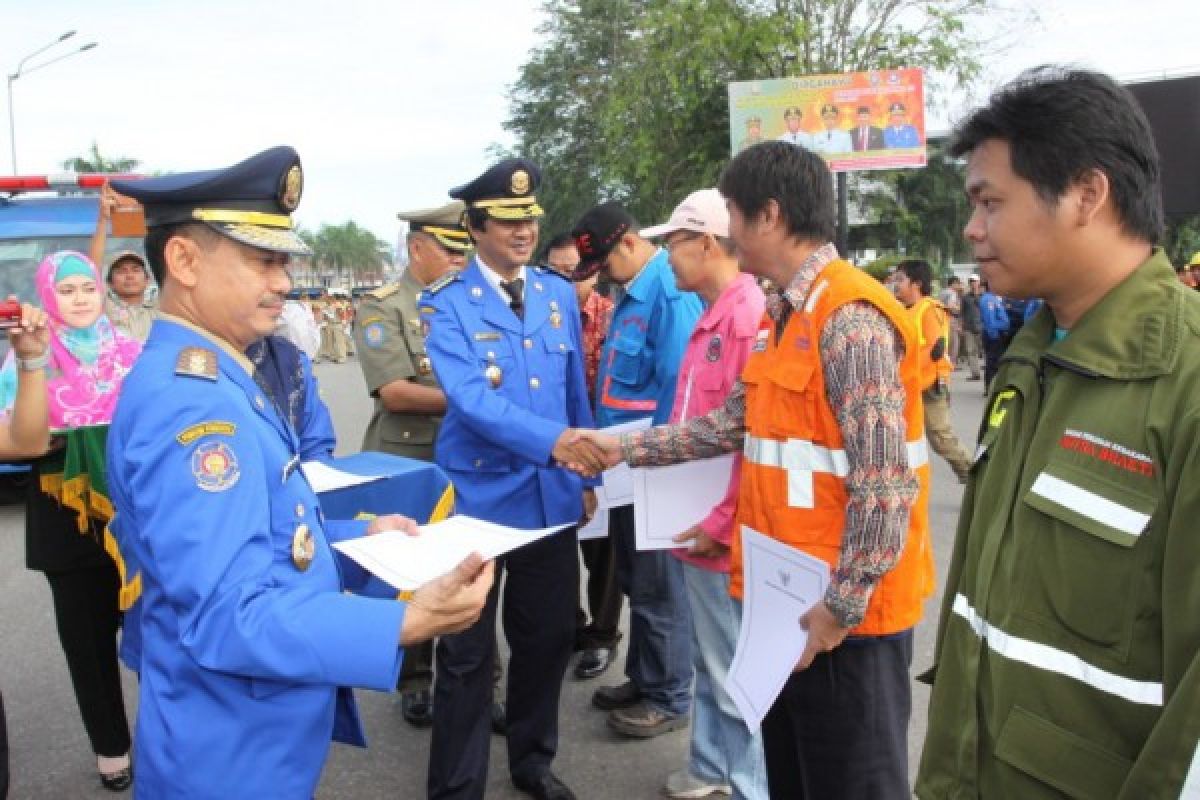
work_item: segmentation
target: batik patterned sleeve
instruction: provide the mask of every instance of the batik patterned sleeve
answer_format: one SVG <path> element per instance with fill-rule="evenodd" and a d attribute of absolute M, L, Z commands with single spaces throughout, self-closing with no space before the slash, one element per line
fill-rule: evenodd
<path fill-rule="evenodd" d="M 896 331 L 883 313 L 869 303 L 862 302 L 845 305 L 830 317 L 821 333 L 820 347 L 828 401 L 840 426 L 848 463 L 846 520 L 839 562 L 831 578 L 824 602 L 842 626 L 853 627 L 862 621 L 872 592 L 879 579 L 896 565 L 906 540 L 910 511 L 919 491 L 918 478 L 909 464 L 906 445 L 905 394 L 898 372 L 903 348 Z"/>
<path fill-rule="evenodd" d="M 712 457 L 741 450 L 745 432 L 745 389 L 740 380 L 735 383 L 723 405 L 702 416 L 693 417 L 682 423 L 660 426 L 621 436 L 622 458 L 632 466 L 659 466 Z"/>

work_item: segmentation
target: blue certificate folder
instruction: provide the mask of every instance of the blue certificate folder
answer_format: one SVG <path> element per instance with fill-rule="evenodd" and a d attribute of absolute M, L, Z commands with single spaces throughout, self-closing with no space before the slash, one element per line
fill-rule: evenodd
<path fill-rule="evenodd" d="M 421 524 L 439 521 L 453 512 L 453 488 L 445 474 L 436 464 L 373 451 L 367 451 L 344 457 L 324 460 L 325 464 L 341 471 L 362 476 L 382 476 L 378 480 L 324 492 L 317 494 L 322 510 L 328 519 L 350 520 L 365 515 L 403 514 Z M 357 594 L 375 597 L 396 597 L 398 590 L 375 576 L 367 576 L 365 572 L 358 576 L 346 575 L 347 583 L 360 585 Z M 338 558 L 344 573 L 362 569 L 348 559 Z"/>

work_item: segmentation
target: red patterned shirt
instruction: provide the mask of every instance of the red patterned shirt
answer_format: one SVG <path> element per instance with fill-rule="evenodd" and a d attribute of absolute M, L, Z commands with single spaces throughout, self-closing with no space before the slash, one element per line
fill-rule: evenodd
<path fill-rule="evenodd" d="M 599 293 L 593 290 L 581 309 L 582 330 L 584 353 L 585 376 L 589 397 L 594 402 L 594 394 L 603 344 L 608 332 L 614 306 L 613 302 Z"/>

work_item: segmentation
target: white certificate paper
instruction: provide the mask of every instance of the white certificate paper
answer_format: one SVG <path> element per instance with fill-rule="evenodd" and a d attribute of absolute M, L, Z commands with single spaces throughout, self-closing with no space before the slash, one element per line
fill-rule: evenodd
<path fill-rule="evenodd" d="M 800 617 L 822 599 L 829 581 L 829 566 L 823 561 L 742 525 L 744 580 L 744 605 L 740 633 L 733 661 L 724 684 L 751 732 L 756 731 L 778 696 L 804 650 L 808 635 L 798 622 Z"/>
<path fill-rule="evenodd" d="M 362 476 L 340 470 L 318 461 L 307 461 L 302 464 L 303 471 L 314 493 L 318 494 L 334 490 L 381 480 L 384 476 Z"/>
<path fill-rule="evenodd" d="M 332 546 L 373 574 L 399 590 L 414 589 L 452 570 L 472 552 L 478 553 L 487 561 L 522 546 L 570 527 L 566 525 L 533 530 L 512 528 L 462 515 L 455 515 L 443 521 L 420 527 L 420 535 L 413 536 L 397 531 L 388 531 L 336 543 Z"/>
<path fill-rule="evenodd" d="M 623 462 L 602 473 L 603 483 L 608 499 L 608 508 L 614 508 L 634 503 L 634 475 L 636 471 Z M 651 425 L 651 418 L 644 418 L 634 421 L 599 429 L 599 432 L 617 436 L 625 433 L 648 429 Z"/>
<path fill-rule="evenodd" d="M 594 516 L 587 524 L 579 527 L 577 534 L 579 541 L 604 538 L 609 535 L 609 506 L 606 492 L 602 484 L 594 489 L 597 500 L 597 506 Z"/>
<path fill-rule="evenodd" d="M 681 547 L 672 538 L 702 521 L 708 516 L 714 506 L 725 498 L 732 472 L 733 454 L 713 458 L 686 462 L 672 466 L 639 468 L 633 471 L 635 535 L 635 544 L 638 551 L 673 549 Z"/>

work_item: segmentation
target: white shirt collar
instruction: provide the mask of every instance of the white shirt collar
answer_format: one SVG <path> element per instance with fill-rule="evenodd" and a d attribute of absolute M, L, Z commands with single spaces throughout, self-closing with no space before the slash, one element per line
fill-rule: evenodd
<path fill-rule="evenodd" d="M 477 253 L 474 258 L 478 263 L 481 269 L 480 270 L 485 279 L 507 306 L 511 303 L 511 299 L 507 292 L 499 285 L 503 278 L 489 266 L 483 260 Z M 514 278 L 525 280 L 526 276 L 526 267 L 522 264 Z"/>

